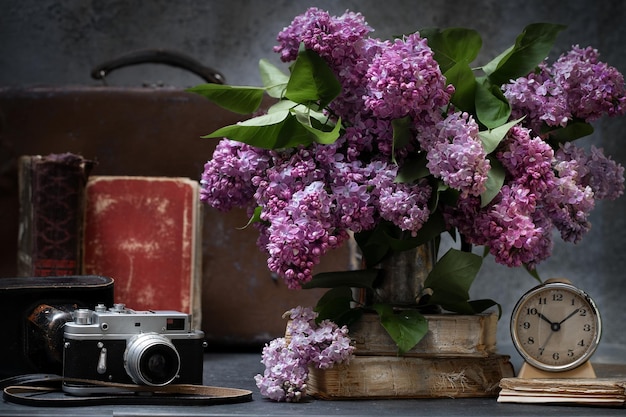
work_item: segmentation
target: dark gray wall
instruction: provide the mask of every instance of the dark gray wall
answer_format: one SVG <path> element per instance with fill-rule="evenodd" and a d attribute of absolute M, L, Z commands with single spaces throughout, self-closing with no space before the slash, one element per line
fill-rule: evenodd
<path fill-rule="evenodd" d="M 43 84 L 65 85 L 69 84 L 92 85 L 98 84 L 88 76 L 93 66 L 125 52 L 143 48 L 167 48 L 184 52 L 223 72 L 230 84 L 258 84 L 257 63 L 262 57 L 280 63 L 271 51 L 277 33 L 311 4 L 340 15 L 347 9 L 362 12 L 378 37 L 384 38 L 428 26 L 460 26 L 474 28 L 483 35 L 482 64 L 511 44 L 526 24 L 541 21 L 566 24 L 569 28 L 559 36 L 555 55 L 573 44 L 591 45 L 599 49 L 602 59 L 626 73 L 626 57 L 624 53 L 626 5 L 622 0 L 571 1 L 553 0 L 500 1 L 439 0 L 435 1 L 398 0 L 326 1 L 311 2 L 287 0 L 260 1 L 232 0 L 228 1 L 116 0 L 106 1 L 90 0 L 0 0 L 0 86 Z M 626 315 L 622 307 L 626 290 L 626 265 L 623 246 L 626 242 L 626 228 L 623 214 L 626 207 L 626 196 L 617 201 L 599 204 L 592 217 L 593 229 L 579 245 L 563 244 L 557 239 L 553 258 L 539 266 L 542 277 L 565 276 L 588 291 L 602 307 L 605 323 L 605 333 L 598 361 L 626 343 Z M 522 270 L 511 270 L 494 264 L 489 259 L 475 285 L 473 296 L 493 298 L 502 303 L 504 311 L 499 331 L 499 341 L 504 347 L 508 339 L 508 319 L 515 300 L 536 282 Z M 159 66 L 142 66 L 120 70 L 109 77 L 110 85 L 136 85 L 161 81 L 165 84 L 184 87 L 200 83 L 199 79 L 180 70 Z M 623 145 L 626 120 L 602 120 L 596 127 L 596 133 L 585 143 L 604 147 L 605 151 L 622 164 L 626 164 L 626 151 Z"/>

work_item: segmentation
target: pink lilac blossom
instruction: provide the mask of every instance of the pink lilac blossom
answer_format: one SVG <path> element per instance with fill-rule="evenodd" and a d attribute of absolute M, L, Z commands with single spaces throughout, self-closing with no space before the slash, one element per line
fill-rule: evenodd
<path fill-rule="evenodd" d="M 550 74 L 546 62 L 539 65 L 538 72 L 531 73 L 526 77 L 518 78 L 503 86 L 503 92 L 511 106 L 511 117 L 515 119 L 524 118 L 523 123 L 536 132 L 541 133 L 544 125 L 555 127 L 565 127 L 572 118 L 572 114 L 567 104 L 565 94 L 561 87 L 555 83 Z"/>
<path fill-rule="evenodd" d="M 269 166 L 270 157 L 267 151 L 238 142 L 227 139 L 222 139 L 215 148 L 212 159 L 205 164 L 201 179 L 201 186 L 200 199 L 218 210 L 227 211 L 235 207 L 246 207 L 252 199 L 255 189 L 251 180 L 256 175 L 261 175 Z"/>
<path fill-rule="evenodd" d="M 337 225 L 340 228 L 348 229 L 356 233 L 366 230 L 372 229 L 376 223 L 376 213 L 373 196 L 369 190 L 366 181 L 370 174 L 363 167 L 361 161 L 355 161 L 349 163 L 339 162 L 330 166 L 331 171 L 329 176 L 332 180 L 331 185 L 332 192 L 336 201 L 337 213 L 338 214 Z"/>
<path fill-rule="evenodd" d="M 283 62 L 295 61 L 301 42 L 308 49 L 316 51 L 320 56 L 340 61 L 351 56 L 355 44 L 362 40 L 373 29 L 367 25 L 363 16 L 359 13 L 347 12 L 338 17 L 332 16 L 327 12 L 311 6 L 304 14 L 295 17 L 289 26 L 285 27 L 277 36 L 278 44 L 273 51 L 279 53 Z"/>
<path fill-rule="evenodd" d="M 566 143 L 557 151 L 554 168 L 558 175 L 557 185 L 547 199 L 549 203 L 547 210 L 554 223 L 555 227 L 560 231 L 563 240 L 578 243 L 591 227 L 588 217 L 595 205 L 595 200 L 606 199 L 615 199 L 624 193 L 624 168 L 604 156 L 601 150 L 592 147 L 590 156 L 582 149 L 570 143 Z"/>
<path fill-rule="evenodd" d="M 512 267 L 527 265 L 532 268 L 550 256 L 553 244 L 550 231 L 551 226 L 540 210 L 537 210 L 537 198 L 520 184 L 505 184 L 491 203 L 485 207 L 480 207 L 480 198 L 471 196 L 459 200 L 456 207 L 449 207 L 445 209 L 444 216 L 448 224 L 456 227 L 469 243 L 476 245 L 484 245 L 488 247 L 496 262 Z"/>
<path fill-rule="evenodd" d="M 275 214 L 266 217 L 270 224 L 267 228 L 267 243 L 265 247 L 269 255 L 267 263 L 270 270 L 283 276 L 288 287 L 294 289 L 309 281 L 312 277 L 312 269 L 320 260 L 325 253 L 340 246 L 349 237 L 346 231 L 340 231 L 335 235 L 335 222 L 334 215 L 331 211 L 333 207 L 331 197 L 324 188 L 324 183 L 315 181 L 301 190 L 294 193 L 284 209 Z"/>
<path fill-rule="evenodd" d="M 543 125 L 550 127 L 563 127 L 575 119 L 590 122 L 596 120 L 603 115 L 614 116 L 626 114 L 626 89 L 623 76 L 618 70 L 600 61 L 597 50 L 590 47 L 583 49 L 576 45 L 567 53 L 562 55 L 550 66 L 545 61 L 539 65 L 538 71 L 504 85 L 502 89 L 512 108 L 512 116 L 516 118 L 526 116 L 523 123 L 539 133 L 544 131 Z"/>
<path fill-rule="evenodd" d="M 371 111 L 375 118 L 392 119 L 401 118 L 409 114 L 414 115 L 441 113 L 440 108 L 448 104 L 455 87 L 447 84 L 445 78 L 440 71 L 438 63 L 434 60 L 432 50 L 428 47 L 426 39 L 422 39 L 417 32 L 403 39 L 396 39 L 394 43 L 375 56 L 370 64 L 366 74 L 368 89 L 365 99 L 365 107 Z"/>
<path fill-rule="evenodd" d="M 354 348 L 348 335 L 348 330 L 346 326 L 340 327 L 328 320 L 324 320 L 315 325 L 317 314 L 310 308 L 297 307 L 284 314 L 291 319 L 288 323 L 286 333 L 288 337 L 275 339 L 264 347 L 262 355 L 262 362 L 266 368 L 263 375 L 259 374 L 254 377 L 261 394 L 275 401 L 299 402 L 306 393 L 306 385 L 309 365 L 322 369 L 327 369 L 336 364 L 349 362 L 354 352 Z"/>
<path fill-rule="evenodd" d="M 554 186 L 555 177 L 553 169 L 554 157 L 554 153 L 552 148 L 547 143 L 537 136 L 532 136 L 533 132 L 529 129 L 519 126 L 515 126 L 511 128 L 496 154 L 498 159 L 506 170 L 509 177 L 519 184 L 525 185 L 534 195 L 541 196 Z"/>
<path fill-rule="evenodd" d="M 364 88 L 362 80 L 371 57 L 386 43 L 365 37 L 373 30 L 365 21 L 363 16 L 359 13 L 347 12 L 339 17 L 331 16 L 328 12 L 312 7 L 303 14 L 295 18 L 290 25 L 282 30 L 277 37 L 278 45 L 274 47 L 274 51 L 280 54 L 282 61 L 287 62 L 295 60 L 301 43 L 308 49 L 315 51 L 326 60 L 328 64 L 340 81 L 343 87 L 340 98 L 330 105 L 334 112 L 345 119 L 352 117 L 361 111 Z"/>
<path fill-rule="evenodd" d="M 561 146 L 556 155 L 558 161 L 577 161 L 577 174 L 581 185 L 590 186 L 594 194 L 594 199 L 602 199 L 615 200 L 623 194 L 624 190 L 624 167 L 604 155 L 603 150 L 591 145 L 590 155 L 570 142 Z"/>
<path fill-rule="evenodd" d="M 568 53 L 560 57 L 552 66 L 552 71 L 555 83 L 561 86 L 566 93 L 567 103 L 574 117 L 590 122 L 596 120 L 604 114 L 610 116 L 623 115 L 626 111 L 626 90 L 623 76 L 617 69 L 599 61 L 599 55 L 596 49 L 589 47 L 582 49 L 576 44 Z"/>
<path fill-rule="evenodd" d="M 442 179 L 445 184 L 460 191 L 461 198 L 471 195 L 477 196 L 485 191 L 487 178 L 490 167 L 490 163 L 478 134 L 479 128 L 472 116 L 466 113 L 457 112 L 450 115 L 431 129 L 424 129 L 418 136 L 421 146 L 427 153 L 427 167 L 432 175 Z"/>
<path fill-rule="evenodd" d="M 558 177 L 555 182 L 555 186 L 552 191 L 546 197 L 546 211 L 556 229 L 560 231 L 561 236 L 563 240 L 577 243 L 590 229 L 591 225 L 588 219 L 589 215 L 595 204 L 592 191 L 590 187 L 581 185 L 578 181 L 578 174 L 575 169 L 576 163 L 561 162 L 556 164 L 555 168 L 558 173 Z"/>

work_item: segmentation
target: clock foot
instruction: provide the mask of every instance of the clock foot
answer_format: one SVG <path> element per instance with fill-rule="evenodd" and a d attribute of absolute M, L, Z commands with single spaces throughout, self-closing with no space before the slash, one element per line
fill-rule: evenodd
<path fill-rule="evenodd" d="M 567 378 L 591 379 L 596 378 L 596 374 L 591 363 L 588 361 L 571 370 L 559 372 L 550 372 L 541 370 L 525 362 L 523 363 L 517 376 L 518 378 L 529 379 L 544 378 L 544 379 Z"/>

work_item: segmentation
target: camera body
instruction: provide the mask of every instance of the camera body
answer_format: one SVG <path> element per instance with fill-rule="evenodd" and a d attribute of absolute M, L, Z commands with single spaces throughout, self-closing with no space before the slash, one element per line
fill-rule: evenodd
<path fill-rule="evenodd" d="M 203 331 L 191 329 L 191 315 L 175 311 L 137 311 L 127 308 L 122 304 L 116 304 L 110 309 L 99 303 L 94 310 L 80 309 L 73 312 L 73 321 L 66 323 L 64 327 L 63 362 L 63 374 L 65 378 L 82 379 L 156 386 L 163 386 L 174 383 L 179 384 L 202 384 L 203 368 L 203 356 L 205 344 Z M 63 386 L 63 391 L 77 395 L 86 395 L 114 391 L 113 388 L 66 381 Z"/>

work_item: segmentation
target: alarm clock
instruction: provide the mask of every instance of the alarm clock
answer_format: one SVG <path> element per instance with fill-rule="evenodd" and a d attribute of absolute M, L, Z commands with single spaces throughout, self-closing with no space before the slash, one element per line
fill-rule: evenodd
<path fill-rule="evenodd" d="M 510 323 L 510 330 L 513 344 L 525 362 L 520 371 L 518 377 L 522 378 L 526 377 L 531 378 L 596 377 L 589 361 L 599 344 L 602 330 L 601 316 L 596 305 L 589 295 L 566 280 L 562 279 L 551 279 L 531 289 L 520 298 L 513 310 Z"/>

